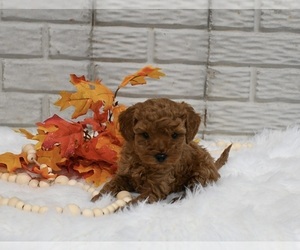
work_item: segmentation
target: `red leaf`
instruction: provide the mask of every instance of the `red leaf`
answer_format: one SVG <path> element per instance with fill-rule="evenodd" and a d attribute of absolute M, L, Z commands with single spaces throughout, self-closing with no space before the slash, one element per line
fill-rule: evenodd
<path fill-rule="evenodd" d="M 68 122 L 56 115 L 48 119 L 43 123 L 46 127 L 54 125 L 58 129 L 56 131 L 47 133 L 47 134 L 42 145 L 43 148 L 47 150 L 52 149 L 56 144 L 60 145 L 61 151 L 61 156 L 67 158 L 73 156 L 77 147 L 82 144 L 84 140 L 83 137 L 84 134 L 82 125 L 79 123 L 74 123 Z"/>

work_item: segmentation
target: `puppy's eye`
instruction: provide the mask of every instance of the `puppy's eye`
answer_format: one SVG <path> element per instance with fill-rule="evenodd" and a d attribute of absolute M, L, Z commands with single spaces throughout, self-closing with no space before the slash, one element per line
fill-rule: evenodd
<path fill-rule="evenodd" d="M 178 134 L 175 132 L 171 135 L 173 139 L 174 139 L 178 138 Z"/>
<path fill-rule="evenodd" d="M 140 135 L 142 135 L 144 139 L 149 139 L 149 134 L 146 132 L 144 132 Z"/>

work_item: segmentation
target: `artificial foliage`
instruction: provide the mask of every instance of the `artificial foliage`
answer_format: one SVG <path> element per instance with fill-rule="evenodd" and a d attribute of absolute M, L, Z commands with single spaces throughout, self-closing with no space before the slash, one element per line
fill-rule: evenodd
<path fill-rule="evenodd" d="M 83 178 L 88 182 L 98 186 L 109 179 L 114 174 L 117 169 L 117 162 L 123 142 L 123 138 L 119 132 L 118 125 L 118 118 L 120 113 L 127 108 L 123 105 L 119 104 L 116 98 L 119 90 L 129 84 L 134 85 L 146 84 L 146 78 L 151 78 L 158 79 L 165 74 L 158 68 L 147 66 L 130 75 L 126 76 L 118 87 L 115 92 L 112 91 L 99 80 L 89 81 L 83 76 L 78 77 L 74 74 L 70 75 L 70 82 L 75 88 L 75 92 L 64 91 L 60 92 L 60 99 L 54 103 L 62 110 L 72 107 L 74 111 L 69 121 L 56 114 L 42 122 L 37 123 L 37 131 L 35 135 L 25 129 L 19 129 L 17 132 L 21 133 L 29 139 L 36 141 L 34 145 L 36 160 L 32 161 L 28 159 L 26 150 L 22 150 L 20 154 L 15 154 L 8 152 L 0 155 L 0 167 L 5 168 L 10 173 L 26 171 L 36 178 L 45 179 L 52 179 L 59 175 L 63 174 L 71 177 L 76 177 Z M 40 168 L 45 165 L 49 166 L 45 168 Z"/>

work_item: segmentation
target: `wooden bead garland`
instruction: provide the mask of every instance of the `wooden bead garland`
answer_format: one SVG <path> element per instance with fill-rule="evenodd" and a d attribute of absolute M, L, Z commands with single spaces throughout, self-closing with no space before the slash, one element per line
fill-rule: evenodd
<path fill-rule="evenodd" d="M 77 186 L 81 188 L 94 196 L 99 193 L 93 187 L 87 184 L 84 184 L 74 179 L 70 179 L 66 176 L 61 175 L 56 178 L 52 183 L 45 180 L 40 181 L 33 179 L 26 173 L 13 174 L 5 173 L 0 173 L 0 178 L 5 181 L 14 182 L 23 185 L 28 185 L 32 187 L 37 187 L 44 188 L 56 184 L 73 186 Z M 104 208 L 89 208 L 81 209 L 78 205 L 74 204 L 69 204 L 63 208 L 57 206 L 55 209 L 57 213 L 69 214 L 74 216 L 81 215 L 87 217 L 97 217 L 113 213 L 120 208 L 123 207 L 131 201 L 132 197 L 130 193 L 126 191 L 122 191 L 117 194 L 117 200 L 111 204 Z M 0 205 L 4 205 L 12 207 L 28 212 L 40 213 L 41 214 L 45 213 L 50 209 L 46 206 L 41 206 L 32 204 L 28 204 L 16 197 L 8 198 L 0 196 Z M 10 178 L 13 176 L 15 178 Z"/>
<path fill-rule="evenodd" d="M 88 184 L 84 184 L 78 181 L 73 179 L 69 179 L 67 176 L 61 175 L 52 180 L 42 180 L 32 179 L 31 176 L 26 173 L 20 173 L 16 174 L 4 173 L 0 172 L 0 177 L 3 181 L 14 182 L 21 185 L 28 185 L 34 188 L 39 187 L 44 188 L 56 184 L 73 186 L 77 186 L 88 192 L 94 196 L 98 194 L 97 190 Z M 55 210 L 58 213 L 69 214 L 75 216 L 81 215 L 87 217 L 99 217 L 105 215 L 114 213 L 118 209 L 123 207 L 131 201 L 132 197 L 130 193 L 126 191 L 121 191 L 116 196 L 117 200 L 111 204 L 104 208 L 99 208 L 97 207 L 92 209 L 88 208 L 82 209 L 76 204 L 69 204 L 63 208 L 61 207 L 56 207 Z M 50 209 L 46 206 L 40 206 L 36 205 L 28 204 L 16 197 L 8 198 L 0 196 L 0 205 L 4 205 L 17 208 L 24 211 L 38 213 L 42 214 L 47 212 Z M 33 144 L 28 144 L 22 147 L 22 151 L 27 153 L 27 160 L 32 163 L 35 163 L 41 169 L 48 167 L 48 173 L 51 174 L 53 170 L 45 164 L 39 164 L 36 160 L 36 152 Z M 238 150 L 242 148 L 251 148 L 253 144 L 249 143 L 242 144 L 240 143 L 234 143 L 232 147 L 233 150 Z M 232 143 L 227 143 L 223 141 L 219 141 L 213 145 L 219 147 L 225 147 L 230 145 Z M 212 152 L 215 153 L 220 150 Z"/>

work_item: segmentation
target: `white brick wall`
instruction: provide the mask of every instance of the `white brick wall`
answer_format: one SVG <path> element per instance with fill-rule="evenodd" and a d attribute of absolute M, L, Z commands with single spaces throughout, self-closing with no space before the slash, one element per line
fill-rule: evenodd
<path fill-rule="evenodd" d="M 275 0 L 246 0 L 240 8 L 235 7 L 241 1 L 233 0 L 225 2 L 232 9 L 221 9 L 222 0 L 199 0 L 194 9 L 170 8 L 161 1 L 156 1 L 166 8 L 150 9 L 132 8 L 140 1 L 134 0 L 127 1 L 113 0 L 122 7 L 108 8 L 109 0 L 75 0 L 72 7 L 57 8 L 61 0 L 47 1 L 35 9 L 20 10 L 12 7 L 24 3 L 19 0 L 0 0 L 2 7 L 0 14 L 0 124 L 15 127 L 29 127 L 59 111 L 53 104 L 57 99 L 59 90 L 72 90 L 69 80 L 69 74 L 86 75 L 88 79 L 100 78 L 114 91 L 124 76 L 148 64 L 160 67 L 168 75 L 159 81 L 149 81 L 148 85 L 124 88 L 120 91 L 118 100 L 127 105 L 153 97 L 166 97 L 191 103 L 202 116 L 201 134 L 206 138 L 225 135 L 242 136 L 251 135 L 265 128 L 282 128 L 300 122 L 300 9 L 270 8 Z M 198 6 L 210 6 L 212 9 L 202 9 Z M 260 6 L 267 9 L 253 9 L 253 6 Z M 67 116 L 73 111 L 65 111 L 63 116 Z"/>

